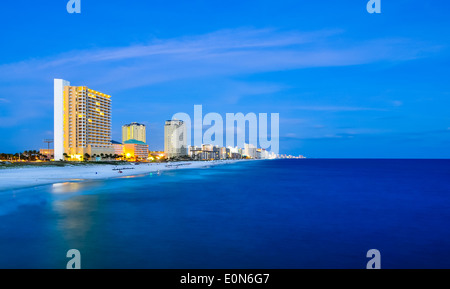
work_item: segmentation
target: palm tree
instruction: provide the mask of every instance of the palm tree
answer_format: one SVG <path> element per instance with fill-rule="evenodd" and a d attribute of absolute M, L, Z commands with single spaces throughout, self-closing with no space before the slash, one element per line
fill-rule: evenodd
<path fill-rule="evenodd" d="M 90 159 L 90 155 L 87 153 L 85 153 L 84 156 L 84 160 L 87 161 Z"/>

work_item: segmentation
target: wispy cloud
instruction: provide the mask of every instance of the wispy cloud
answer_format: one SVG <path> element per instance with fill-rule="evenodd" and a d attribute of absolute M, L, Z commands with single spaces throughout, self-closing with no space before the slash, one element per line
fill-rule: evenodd
<path fill-rule="evenodd" d="M 50 58 L 26 60 L 18 63 L 0 65 L 0 80 L 9 81 L 22 79 L 39 80 L 57 77 L 72 79 L 81 79 L 93 85 L 113 85 L 113 90 L 119 90 L 181 79 L 200 77 L 246 75 L 246 74 L 314 67 L 343 66 L 365 64 L 380 61 L 401 61 L 420 57 L 429 48 L 409 40 L 401 39 L 382 39 L 367 41 L 346 41 L 347 45 L 337 44 L 336 38 L 343 33 L 338 30 L 327 30 L 303 33 L 295 31 L 283 32 L 270 29 L 238 29 L 219 31 L 203 35 L 162 40 L 154 40 L 148 43 L 114 48 L 102 48 L 64 53 Z"/>
<path fill-rule="evenodd" d="M 208 34 L 170 39 L 154 39 L 147 43 L 120 47 L 100 48 L 68 52 L 50 57 L 24 60 L 20 62 L 0 65 L 0 108 L 2 122 L 12 126 L 26 122 L 33 118 L 51 118 L 52 78 L 66 78 L 76 85 L 86 84 L 99 90 L 112 94 L 130 89 L 166 82 L 172 82 L 176 85 L 179 80 L 213 79 L 232 84 L 216 93 L 235 104 L 243 97 L 276 93 L 288 87 L 282 84 L 259 81 L 251 83 L 232 80 L 243 76 L 261 73 L 316 67 L 346 66 L 367 64 L 383 61 L 403 61 L 423 57 L 432 47 L 406 39 L 377 39 L 368 41 L 342 40 L 346 34 L 340 30 L 325 30 L 309 32 L 289 31 L 279 31 L 272 29 L 236 29 L 218 31 Z M 297 110 L 330 111 L 350 111 L 373 110 L 374 108 L 333 106 L 299 106 Z M 12 98 L 16 107 L 20 107 L 26 114 L 12 108 Z"/>
<path fill-rule="evenodd" d="M 402 101 L 394 100 L 396 101 L 392 101 L 392 105 L 396 107 L 399 107 L 403 105 L 403 102 Z"/>
<path fill-rule="evenodd" d="M 379 108 L 362 107 L 342 106 L 295 106 L 291 109 L 310 111 L 316 111 L 337 112 L 342 112 L 361 111 L 385 111 L 385 109 Z"/>
<path fill-rule="evenodd" d="M 290 87 L 277 83 L 259 82 L 253 82 L 233 81 L 225 80 L 227 81 L 217 82 L 217 90 L 220 91 L 217 95 L 220 99 L 224 100 L 228 104 L 236 104 L 241 100 L 246 98 L 255 96 L 259 98 L 262 96 L 269 95 L 282 91 Z"/>

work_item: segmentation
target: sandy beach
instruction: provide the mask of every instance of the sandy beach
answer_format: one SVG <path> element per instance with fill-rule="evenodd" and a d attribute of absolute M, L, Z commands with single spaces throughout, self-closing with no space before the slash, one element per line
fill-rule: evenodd
<path fill-rule="evenodd" d="M 0 191 L 29 187 L 40 185 L 51 184 L 60 182 L 89 180 L 98 179 L 104 179 L 135 175 L 145 174 L 155 172 L 155 173 L 170 170 L 201 168 L 218 165 L 229 164 L 237 161 L 232 160 L 225 160 L 221 161 L 206 161 L 158 163 L 121 164 L 115 165 L 102 164 L 74 165 L 69 164 L 63 167 L 36 167 L 10 168 L 0 169 Z"/>

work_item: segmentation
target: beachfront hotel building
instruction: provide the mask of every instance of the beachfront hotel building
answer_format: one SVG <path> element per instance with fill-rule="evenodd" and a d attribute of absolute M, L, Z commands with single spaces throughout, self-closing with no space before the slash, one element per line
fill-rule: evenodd
<path fill-rule="evenodd" d="M 167 158 L 187 156 L 187 133 L 186 126 L 184 122 L 180 120 L 168 120 L 165 122 L 164 133 L 164 151 L 167 157 Z"/>
<path fill-rule="evenodd" d="M 123 155 L 123 144 L 119 142 L 112 140 L 111 142 L 114 150 L 114 154 L 119 156 Z"/>
<path fill-rule="evenodd" d="M 133 123 L 127 124 L 122 126 L 122 143 L 124 143 L 129 140 L 136 140 L 141 142 L 146 143 L 146 125 L 134 122 Z"/>
<path fill-rule="evenodd" d="M 257 148 L 253 144 L 249 144 L 245 143 L 244 146 L 244 150 L 243 154 L 247 157 L 249 158 L 256 159 L 257 157 Z"/>
<path fill-rule="evenodd" d="M 128 140 L 123 143 L 123 155 L 124 153 L 126 159 L 137 160 L 141 159 L 142 160 L 147 160 L 149 156 L 149 154 L 148 145 L 144 142 L 132 139 Z"/>
<path fill-rule="evenodd" d="M 54 79 L 54 160 L 83 160 L 86 153 L 90 156 L 103 154 L 107 155 L 114 154 L 114 149 L 111 144 L 111 96 L 91 89 L 85 86 L 71 86 L 70 82 L 60 79 Z"/>

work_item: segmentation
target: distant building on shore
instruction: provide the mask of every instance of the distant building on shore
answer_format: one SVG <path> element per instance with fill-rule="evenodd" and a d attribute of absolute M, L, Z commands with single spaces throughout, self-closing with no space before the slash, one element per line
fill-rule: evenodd
<path fill-rule="evenodd" d="M 123 143 L 123 154 L 127 159 L 138 160 L 138 159 L 147 160 L 149 156 L 149 154 L 148 145 L 144 142 L 132 139 L 128 140 Z"/>
<path fill-rule="evenodd" d="M 114 154 L 114 149 L 111 144 L 111 96 L 91 89 L 85 86 L 71 86 L 70 82 L 60 79 L 54 79 L 54 160 L 81 160 L 85 159 L 86 154 L 90 156 L 103 154 L 106 155 Z"/>
<path fill-rule="evenodd" d="M 149 159 L 152 160 L 157 160 L 164 159 L 165 155 L 164 151 L 149 151 Z"/>
<path fill-rule="evenodd" d="M 122 126 L 122 143 L 124 143 L 129 140 L 133 140 L 132 139 L 146 143 L 146 125 L 134 122 L 133 123 L 127 124 Z"/>
<path fill-rule="evenodd" d="M 164 133 L 164 152 L 168 158 L 177 157 L 187 156 L 187 134 L 186 127 L 184 122 L 180 120 L 168 120 L 165 122 Z"/>
<path fill-rule="evenodd" d="M 237 147 L 233 147 L 229 146 L 228 148 L 227 146 L 227 153 L 229 154 L 229 158 L 234 159 L 241 159 L 243 156 L 243 151 L 242 149 Z"/>
<path fill-rule="evenodd" d="M 54 155 L 54 149 L 40 149 L 39 152 L 42 156 L 43 155 L 47 156 L 48 159 L 52 159 Z"/>
<path fill-rule="evenodd" d="M 216 146 L 209 144 L 204 144 L 200 147 L 196 146 L 190 146 L 188 152 L 189 157 L 195 160 L 215 160 L 238 159 L 242 159 L 242 154 L 241 149 L 237 148 L 227 147 L 229 148 L 221 147 L 216 145 Z"/>
<path fill-rule="evenodd" d="M 201 160 L 202 158 L 202 151 L 203 153 L 202 147 L 194 146 L 189 146 L 188 151 L 188 155 L 193 159 L 197 160 Z"/>
<path fill-rule="evenodd" d="M 252 159 L 256 159 L 257 157 L 257 149 L 254 145 L 245 143 L 244 146 L 244 150 L 243 154 L 247 157 Z"/>
<path fill-rule="evenodd" d="M 114 149 L 114 154 L 119 155 L 119 156 L 123 155 L 123 144 L 120 142 L 119 142 L 112 140 L 111 142 Z"/>

